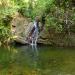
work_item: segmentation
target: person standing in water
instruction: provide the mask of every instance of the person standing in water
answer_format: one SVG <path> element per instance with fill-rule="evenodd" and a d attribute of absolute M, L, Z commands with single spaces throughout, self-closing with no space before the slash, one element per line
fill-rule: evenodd
<path fill-rule="evenodd" d="M 39 33 L 39 21 L 38 17 L 36 17 L 33 24 L 34 25 L 29 35 L 29 40 L 30 40 L 29 44 L 32 45 L 37 45 L 37 41 Z"/>

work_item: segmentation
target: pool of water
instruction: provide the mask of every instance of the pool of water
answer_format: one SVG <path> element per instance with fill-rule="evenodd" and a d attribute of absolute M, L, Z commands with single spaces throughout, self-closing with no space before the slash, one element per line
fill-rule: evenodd
<path fill-rule="evenodd" d="M 0 75 L 75 75 L 75 49 L 73 48 L 58 48 L 46 46 L 37 46 L 39 47 L 32 46 L 34 47 L 30 46 L 23 46 L 11 47 L 7 46 L 9 47 L 0 47 Z"/>

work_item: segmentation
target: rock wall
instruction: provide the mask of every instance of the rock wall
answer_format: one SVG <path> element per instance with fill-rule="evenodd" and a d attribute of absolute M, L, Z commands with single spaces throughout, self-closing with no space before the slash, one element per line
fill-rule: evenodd
<path fill-rule="evenodd" d="M 11 29 L 12 35 L 15 41 L 23 44 L 27 43 L 26 37 L 27 38 L 29 33 L 31 30 L 33 26 L 33 23 L 28 20 L 28 19 L 23 17 L 23 16 L 18 13 L 17 14 L 13 19 L 11 23 Z"/>
<path fill-rule="evenodd" d="M 57 46 L 72 46 L 70 47 L 75 46 L 75 38 L 74 40 L 75 36 L 74 34 L 68 35 L 61 33 L 55 33 L 57 32 L 53 29 L 48 30 L 44 27 L 43 31 L 41 32 L 40 32 L 38 40 L 38 43 L 50 45 Z M 17 13 L 13 19 L 11 23 L 11 29 L 12 35 L 15 41 L 22 44 L 27 44 L 28 42 L 27 43 L 27 38 L 29 34 L 33 27 L 33 22 L 30 21 L 30 19 L 24 17 L 18 13 Z M 40 25 L 41 27 L 41 24 Z"/>
<path fill-rule="evenodd" d="M 15 41 L 19 43 L 24 44 L 28 43 L 27 40 L 27 38 L 29 34 L 33 27 L 33 22 L 32 22 L 27 18 L 24 17 L 18 13 L 17 13 L 13 19 L 11 23 L 11 29 L 12 35 Z M 38 43 L 47 44 L 48 44 L 48 38 L 47 40 L 48 34 L 45 30 L 45 29 L 39 34 Z M 41 27 L 41 22 L 40 25 Z"/>

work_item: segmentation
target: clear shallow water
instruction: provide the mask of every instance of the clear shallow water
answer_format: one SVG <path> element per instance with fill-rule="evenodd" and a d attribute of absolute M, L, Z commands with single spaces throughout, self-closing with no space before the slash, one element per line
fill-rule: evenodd
<path fill-rule="evenodd" d="M 75 75 L 75 49 L 71 48 L 72 49 L 68 48 L 56 48 L 47 46 L 43 47 L 45 46 L 35 48 L 34 46 L 33 48 L 30 46 L 21 46 L 19 47 L 11 47 L 3 48 L 5 47 L 0 47 L 0 75 Z"/>

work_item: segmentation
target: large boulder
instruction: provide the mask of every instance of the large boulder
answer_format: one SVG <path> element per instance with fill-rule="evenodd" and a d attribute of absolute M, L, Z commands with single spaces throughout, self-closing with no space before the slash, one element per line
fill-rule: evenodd
<path fill-rule="evenodd" d="M 11 30 L 14 41 L 15 41 L 22 44 L 27 44 L 28 43 L 27 38 L 33 27 L 33 22 L 30 21 L 30 19 L 24 17 L 18 13 L 17 13 L 13 19 L 11 23 Z M 42 43 L 43 44 L 48 43 L 48 42 L 46 38 L 48 34 L 46 33 L 45 29 L 39 34 L 38 43 Z M 41 23 L 39 23 L 39 24 L 41 28 Z M 47 34 L 47 35 L 46 36 L 46 34 Z"/>
<path fill-rule="evenodd" d="M 11 23 L 11 29 L 12 35 L 15 41 L 21 43 L 22 44 L 26 44 L 27 43 L 27 39 L 28 35 L 33 27 L 33 22 L 30 22 L 30 20 L 26 18 L 25 18 L 21 15 L 18 13 L 17 14 L 13 19 Z"/>
<path fill-rule="evenodd" d="M 75 46 L 75 40 L 74 37 L 75 39 L 75 34 L 73 34 L 67 35 L 63 33 L 59 33 L 54 30 L 56 29 L 50 28 L 48 27 L 49 30 L 45 29 L 47 28 L 45 26 L 44 29 L 40 32 L 38 40 L 38 43 L 50 45 L 57 46 L 72 46 L 70 47 Z M 28 43 L 27 38 L 33 27 L 33 22 L 30 21 L 30 19 L 24 17 L 18 13 L 17 13 L 15 17 L 13 19 L 11 23 L 11 29 L 12 35 L 14 39 L 14 41 L 15 41 L 22 44 L 27 44 Z M 41 24 L 40 25 L 41 27 Z"/>

